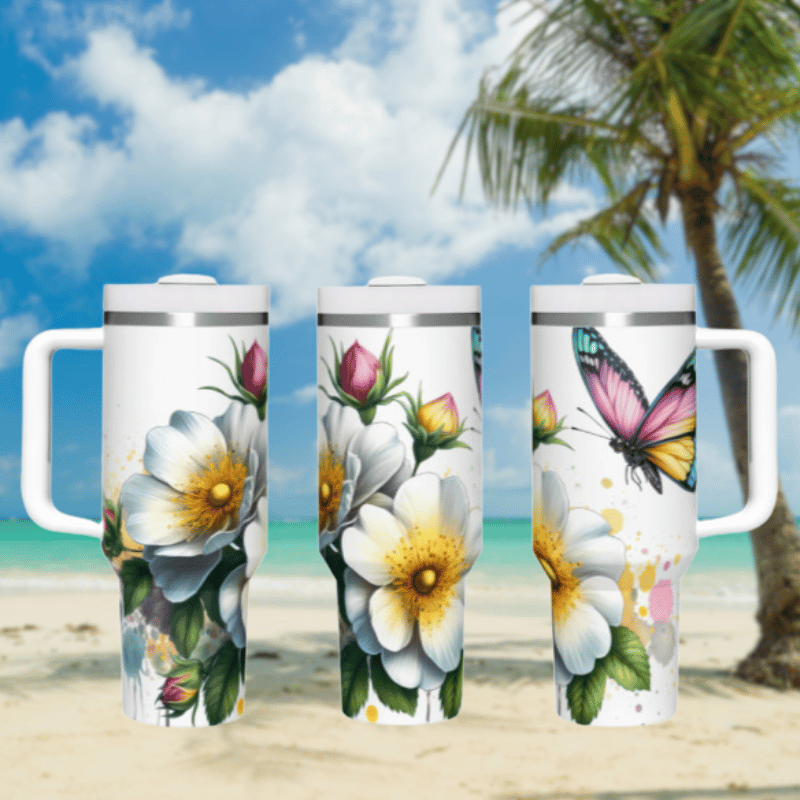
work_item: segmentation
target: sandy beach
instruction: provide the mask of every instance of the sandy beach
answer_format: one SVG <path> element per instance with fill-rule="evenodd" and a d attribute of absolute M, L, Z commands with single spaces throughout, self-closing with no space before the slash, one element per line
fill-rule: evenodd
<path fill-rule="evenodd" d="M 745 684 L 729 675 L 734 663 L 755 641 L 757 629 L 749 606 L 721 602 L 689 605 L 681 610 L 680 690 L 677 716 L 662 724 L 637 728 L 585 729 L 557 718 L 554 708 L 549 620 L 532 602 L 483 601 L 467 605 L 464 698 L 460 716 L 447 723 L 409 728 L 385 727 L 353 722 L 340 714 L 335 612 L 326 597 L 288 604 L 257 596 L 251 600 L 246 712 L 237 722 L 209 729 L 169 730 L 134 723 L 123 716 L 120 698 L 118 615 L 114 594 L 103 591 L 3 597 L 0 637 L 0 763 L 0 799 L 97 799 L 183 796 L 201 800 L 225 796 L 275 798 L 468 798 L 590 800 L 800 799 L 800 693 L 785 694 Z"/>

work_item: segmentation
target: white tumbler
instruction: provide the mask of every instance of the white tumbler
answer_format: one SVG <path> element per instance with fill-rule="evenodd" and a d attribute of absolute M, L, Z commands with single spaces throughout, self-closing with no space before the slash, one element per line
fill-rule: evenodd
<path fill-rule="evenodd" d="M 352 719 L 391 724 L 429 723 L 455 717 L 461 704 L 463 663 L 464 579 L 480 553 L 482 537 L 481 500 L 481 354 L 479 286 L 429 286 L 414 278 L 381 278 L 364 287 L 324 287 L 318 293 L 319 462 L 319 547 L 337 582 L 341 659 L 342 711 Z"/>
<path fill-rule="evenodd" d="M 265 553 L 267 536 L 267 374 L 269 289 L 265 286 L 224 286 L 203 275 L 171 275 L 152 285 L 105 285 L 102 329 L 50 330 L 37 335 L 29 344 L 24 358 L 22 492 L 29 517 L 43 528 L 98 537 L 120 581 L 123 707 L 127 715 L 141 722 L 169 726 L 211 725 L 239 718 L 244 706 L 247 583 Z M 103 350 L 102 522 L 59 513 L 50 496 L 51 401 L 51 358 L 59 348 Z"/>

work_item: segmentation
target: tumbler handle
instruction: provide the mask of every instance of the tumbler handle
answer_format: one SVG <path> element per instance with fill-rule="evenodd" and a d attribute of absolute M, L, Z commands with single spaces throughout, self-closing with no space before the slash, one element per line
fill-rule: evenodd
<path fill-rule="evenodd" d="M 740 349 L 747 353 L 749 360 L 748 389 L 749 469 L 748 498 L 744 508 L 733 514 L 718 518 L 698 521 L 697 532 L 698 537 L 752 530 L 766 521 L 774 509 L 778 486 L 777 451 L 777 370 L 775 353 L 768 339 L 759 333 L 737 329 L 710 329 L 698 328 L 696 332 L 696 347 L 707 349 Z"/>
<path fill-rule="evenodd" d="M 36 524 L 45 529 L 100 538 L 104 535 L 102 523 L 64 513 L 54 507 L 51 496 L 52 460 L 52 356 L 57 349 L 102 349 L 104 342 L 104 328 L 51 330 L 37 334 L 29 343 L 25 352 L 23 365 L 22 443 L 21 466 L 21 490 L 24 505 L 30 517 Z"/>

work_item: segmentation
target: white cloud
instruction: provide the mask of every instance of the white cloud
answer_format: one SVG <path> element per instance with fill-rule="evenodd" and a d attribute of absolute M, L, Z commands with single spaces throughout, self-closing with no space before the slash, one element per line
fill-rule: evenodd
<path fill-rule="evenodd" d="M 703 500 L 701 507 L 701 513 L 715 513 L 706 511 L 706 499 L 715 506 L 734 510 L 742 506 L 742 497 L 738 478 L 732 457 L 729 452 L 724 452 L 716 443 L 706 440 L 696 439 L 696 465 L 698 476 L 698 484 L 700 495 Z"/>
<path fill-rule="evenodd" d="M 778 412 L 778 462 L 783 478 L 783 473 L 800 472 L 800 406 L 783 406 Z"/>
<path fill-rule="evenodd" d="M 288 395 L 277 396 L 271 399 L 270 402 L 285 403 L 292 403 L 298 405 L 308 405 L 316 400 L 318 392 L 318 388 L 317 384 L 310 384 L 297 388 Z"/>
<path fill-rule="evenodd" d="M 497 463 L 497 453 L 495 449 L 491 448 L 485 451 L 483 461 L 483 483 L 486 488 L 497 489 L 519 489 L 530 485 L 531 479 L 530 464 L 525 468 L 518 465 L 507 464 L 500 467 Z"/>
<path fill-rule="evenodd" d="M 486 408 L 484 414 L 485 425 L 484 429 L 485 441 L 503 441 L 504 445 L 498 457 L 498 451 L 490 447 L 485 450 L 483 461 L 483 481 L 486 488 L 515 489 L 529 487 L 531 478 L 531 412 L 529 406 L 517 407 L 495 405 Z"/>
<path fill-rule="evenodd" d="M 306 485 L 300 481 L 304 474 L 304 470 L 285 466 L 276 463 L 270 459 L 268 467 L 268 478 L 270 486 L 270 492 L 276 492 L 280 494 L 296 494 L 301 493 L 301 490 L 306 488 Z"/>
<path fill-rule="evenodd" d="M 474 169 L 463 203 L 457 199 L 463 152 L 456 151 L 441 186 L 431 198 L 429 192 L 464 110 L 473 98 L 483 69 L 504 59 L 527 26 L 512 26 L 512 11 L 495 18 L 466 6 L 468 0 L 393 0 L 384 13 L 366 5 L 340 48 L 330 57 L 306 56 L 248 92 L 225 91 L 168 75 L 153 52 L 136 39 L 161 26 L 188 21 L 166 1 L 147 12 L 138 5 L 105 5 L 92 8 L 134 8 L 138 13 L 93 13 L 82 51 L 58 67 L 59 78 L 119 118 L 113 135 L 103 137 L 93 117 L 52 112 L 29 125 L 17 118 L 0 124 L 0 225 L 43 238 L 66 259 L 76 277 L 84 273 L 96 246 L 122 236 L 134 243 L 178 230 L 176 253 L 181 267 L 202 271 L 203 261 L 217 266 L 222 280 L 269 282 L 273 288 L 272 321 L 279 324 L 314 313 L 316 285 L 360 283 L 375 274 L 412 273 L 437 282 L 479 263 L 488 253 L 506 244 L 528 247 L 576 222 L 595 207 L 591 194 L 565 186 L 555 195 L 555 214 L 535 225 L 526 213 L 498 214 L 485 206 Z"/>
<path fill-rule="evenodd" d="M 19 456 L 15 455 L 4 455 L 0 457 L 0 496 L 6 496 L 12 487 L 17 491 L 19 490 L 19 480 L 21 464 Z"/>
<path fill-rule="evenodd" d="M 16 365 L 20 361 L 24 348 L 28 342 L 39 330 L 39 323 L 35 315 L 28 313 L 21 313 L 0 319 L 0 371 Z"/>
<path fill-rule="evenodd" d="M 191 12 L 187 9 L 177 10 L 170 0 L 164 0 L 156 5 L 144 8 L 141 0 L 121 0 L 117 2 L 95 2 L 66 4 L 57 0 L 15 0 L 8 16 L 16 25 L 23 53 L 53 76 L 59 75 L 59 69 L 47 54 L 48 49 L 54 45 L 59 46 L 68 41 L 80 40 L 94 30 L 111 25 L 121 25 L 138 35 L 149 38 L 164 30 L 187 27 L 191 19 Z"/>
<path fill-rule="evenodd" d="M 508 433 L 514 435 L 524 432 L 531 434 L 532 418 L 531 407 L 521 407 L 523 408 L 496 405 L 486 408 L 484 415 L 486 419 L 496 423 L 504 428 L 509 429 Z"/>

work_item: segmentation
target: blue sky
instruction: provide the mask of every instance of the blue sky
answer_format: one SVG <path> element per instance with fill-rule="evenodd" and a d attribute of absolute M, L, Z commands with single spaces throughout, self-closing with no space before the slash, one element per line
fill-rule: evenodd
<path fill-rule="evenodd" d="M 461 158 L 458 154 L 437 193 L 429 193 L 448 146 L 485 67 L 499 63 L 525 31 L 514 16 L 480 0 L 395 0 L 377 5 L 366 0 L 197 2 L 19 2 L 2 5 L 0 59 L 5 91 L 0 98 L 0 470 L 0 517 L 25 516 L 19 492 L 21 361 L 25 345 L 40 329 L 101 326 L 103 283 L 153 282 L 167 272 L 202 272 L 226 283 L 268 283 L 272 286 L 270 386 L 270 516 L 274 519 L 316 517 L 315 301 L 317 285 L 358 285 L 378 274 L 415 274 L 433 283 L 482 285 L 484 345 L 484 511 L 487 516 L 528 516 L 530 508 L 529 286 L 533 283 L 577 283 L 587 274 L 612 270 L 600 252 L 590 247 L 567 250 L 538 270 L 537 258 L 551 237 L 603 202 L 592 185 L 563 185 L 546 213 L 497 213 L 484 204 L 474 170 L 463 201 L 457 200 Z M 53 496 L 58 507 L 70 513 L 100 517 L 101 354 L 61 352 L 54 359 Z M 780 464 L 785 489 L 796 513 L 800 507 L 800 404 L 798 343 L 744 287 L 737 287 L 746 325 L 767 334 L 778 352 Z M 732 512 L 740 502 L 711 358 L 699 358 L 698 468 L 700 512 L 706 515 Z M 668 282 L 694 281 L 674 213 L 665 232 L 669 253 L 660 269 Z M 795 155 L 784 168 L 795 177 L 800 173 Z"/>

